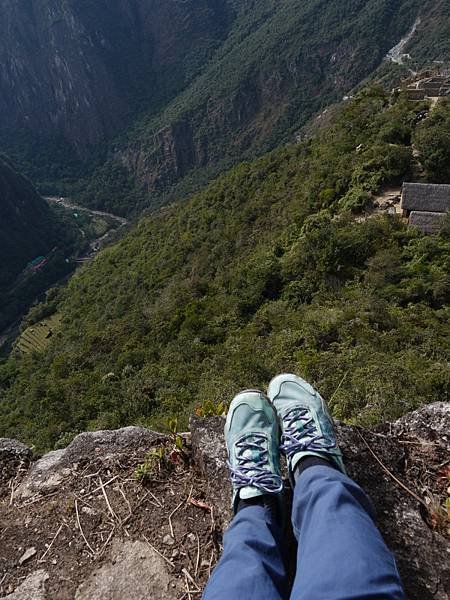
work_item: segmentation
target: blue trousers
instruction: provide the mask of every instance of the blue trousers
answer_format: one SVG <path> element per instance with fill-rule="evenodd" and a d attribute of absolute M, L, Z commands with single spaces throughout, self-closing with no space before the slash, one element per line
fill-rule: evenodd
<path fill-rule="evenodd" d="M 312 466 L 302 473 L 295 487 L 292 515 L 293 530 L 298 541 L 297 568 L 292 590 L 288 589 L 287 575 L 283 561 L 283 533 L 264 507 L 258 505 L 245 507 L 238 512 L 224 536 L 224 547 L 222 557 L 212 574 L 203 596 L 203 600 L 276 600 L 290 598 L 294 600 L 404 600 L 405 596 L 393 556 L 386 546 L 374 523 L 371 503 L 360 487 L 348 477 L 337 470 L 324 466 Z"/>

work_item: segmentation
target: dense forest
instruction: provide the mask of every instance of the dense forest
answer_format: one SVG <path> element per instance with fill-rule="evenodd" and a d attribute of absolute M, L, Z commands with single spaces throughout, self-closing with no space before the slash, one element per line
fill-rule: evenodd
<path fill-rule="evenodd" d="M 71 253 L 79 242 L 80 235 L 75 227 L 65 220 L 58 217 L 38 194 L 30 181 L 17 172 L 16 168 L 7 157 L 2 155 L 0 159 L 0 255 L 2 259 L 0 265 L 0 330 L 8 325 L 28 308 L 34 299 L 62 276 L 70 272 L 73 268 L 65 262 L 65 257 Z M 33 270 L 30 265 L 31 261 L 40 257 L 46 259 L 45 269 Z"/>
<path fill-rule="evenodd" d="M 290 140 L 298 129 L 320 110 L 342 97 L 380 66 L 386 53 L 408 31 L 419 12 L 427 12 L 430 6 L 435 6 L 435 0 L 428 3 L 391 0 L 356 0 L 334 2 L 319 0 L 260 0 L 249 2 L 236 2 L 236 17 L 226 39 L 200 73 L 189 85 L 161 110 L 145 114 L 115 140 L 108 160 L 86 179 L 77 183 L 75 192 L 84 204 L 95 207 L 107 207 L 119 214 L 130 214 L 187 196 L 236 163 L 256 156 Z M 415 44 L 413 66 L 421 65 L 423 46 L 443 25 L 437 20 L 432 20 L 427 35 Z M 445 58 L 449 43 L 435 52 L 435 58 Z M 442 16 L 443 8 L 436 7 L 437 14 Z"/>
<path fill-rule="evenodd" d="M 373 423 L 398 416 L 424 403 L 449 399 L 450 369 L 447 361 L 450 338 L 450 223 L 437 236 L 425 237 L 395 216 L 370 214 L 374 197 L 383 187 L 407 181 L 418 157 L 429 181 L 448 181 L 450 158 L 450 101 L 442 99 L 431 113 L 427 103 L 409 102 L 403 94 L 392 95 L 370 86 L 342 105 L 329 126 L 316 128 L 315 135 L 235 167 L 185 203 L 167 206 L 142 219 L 118 244 L 106 249 L 89 265 L 77 272 L 68 285 L 52 296 L 51 310 L 62 318 L 62 328 L 44 352 L 9 359 L 0 365 L 0 434 L 31 442 L 40 450 L 64 444 L 78 431 L 137 423 L 155 426 L 162 415 L 178 415 L 181 423 L 195 406 L 227 401 L 242 387 L 264 386 L 278 371 L 294 370 L 318 386 L 336 417 L 352 422 Z"/>

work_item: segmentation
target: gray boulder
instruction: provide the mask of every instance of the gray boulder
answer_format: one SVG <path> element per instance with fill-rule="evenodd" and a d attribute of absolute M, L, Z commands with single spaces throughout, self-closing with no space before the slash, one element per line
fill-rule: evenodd
<path fill-rule="evenodd" d="M 123 600 L 128 597 L 137 600 L 175 600 L 180 597 L 180 585 L 176 578 L 170 575 L 167 564 L 148 544 L 140 541 L 125 541 L 115 540 L 110 551 L 110 560 L 92 573 L 89 578 L 78 587 L 74 600 Z"/>
<path fill-rule="evenodd" d="M 47 596 L 45 590 L 45 583 L 49 577 L 48 573 L 44 569 L 40 569 L 29 574 L 21 584 L 14 592 L 6 596 L 6 600 L 46 600 Z"/>
<path fill-rule="evenodd" d="M 138 453 L 144 454 L 158 441 L 164 439 L 163 435 L 141 427 L 134 427 L 130 426 L 118 430 L 89 432 L 81 433 L 64 449 L 53 451 L 48 453 L 34 463 L 14 494 L 15 499 L 25 500 L 39 493 L 48 493 L 60 486 L 64 479 L 70 476 L 72 471 L 79 465 L 98 459 L 105 461 L 127 454 Z"/>

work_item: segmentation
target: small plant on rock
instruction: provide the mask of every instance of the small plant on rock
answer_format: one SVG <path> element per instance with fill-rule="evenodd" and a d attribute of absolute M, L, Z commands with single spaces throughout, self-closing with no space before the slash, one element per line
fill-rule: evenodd
<path fill-rule="evenodd" d="M 144 462 L 137 466 L 134 473 L 136 479 L 143 483 L 149 479 L 149 478 L 162 470 L 167 464 L 166 452 L 164 446 L 160 446 L 153 449 L 147 456 Z"/>
<path fill-rule="evenodd" d="M 168 459 L 175 465 L 184 465 L 189 461 L 185 450 L 185 446 L 183 438 L 180 435 L 178 431 L 178 417 L 168 417 L 163 424 L 164 429 L 168 430 L 171 446 L 168 455 Z"/>
<path fill-rule="evenodd" d="M 227 407 L 226 403 L 222 401 L 216 402 L 208 400 L 201 405 L 196 408 L 195 413 L 198 417 L 202 417 L 223 416 L 226 412 Z"/>

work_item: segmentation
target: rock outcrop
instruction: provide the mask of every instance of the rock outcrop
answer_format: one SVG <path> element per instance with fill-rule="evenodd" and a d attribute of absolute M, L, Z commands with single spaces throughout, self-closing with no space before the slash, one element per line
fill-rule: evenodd
<path fill-rule="evenodd" d="M 93 572 L 88 579 L 79 586 L 75 595 L 75 600 L 122 600 L 126 598 L 147 598 L 176 599 L 182 595 L 180 583 L 174 577 L 169 574 L 166 563 L 159 553 L 150 547 L 147 543 L 138 541 L 127 541 L 121 542 L 114 540 L 109 553 L 109 561 Z"/>
<path fill-rule="evenodd" d="M 349 474 L 366 490 L 375 506 L 379 527 L 390 548 L 394 551 L 409 599 L 426 600 L 437 599 L 446 600 L 450 592 L 450 547 L 446 535 L 449 531 L 450 523 L 442 506 L 448 483 L 448 461 L 450 450 L 450 404 L 437 403 L 408 414 L 397 421 L 371 430 L 362 430 L 356 427 L 337 423 L 337 432 Z M 223 419 L 217 417 L 206 420 L 194 418 L 191 423 L 193 452 L 196 462 L 204 474 L 208 476 L 209 494 L 225 516 L 230 516 L 229 509 L 230 486 L 227 482 L 226 456 L 223 437 Z"/>
<path fill-rule="evenodd" d="M 41 458 L 34 462 L 15 492 L 15 497 L 24 500 L 36 494 L 42 494 L 53 491 L 62 483 L 64 479 L 70 477 L 73 470 L 77 468 L 78 464 L 97 459 L 104 461 L 125 454 L 143 453 L 148 448 L 163 440 L 164 436 L 140 427 L 134 427 L 130 426 L 116 431 L 99 431 L 79 434 L 67 448 L 49 452 Z M 12 444 L 18 443 L 12 440 Z"/>
<path fill-rule="evenodd" d="M 186 447 L 179 453 L 172 438 L 140 427 L 81 434 L 65 449 L 50 453 L 30 463 L 32 451 L 15 440 L 0 440 L 0 534 L 0 596 L 13 600 L 118 599 L 130 596 L 135 600 L 180 598 L 185 593 L 201 590 L 220 554 L 221 534 L 231 517 L 230 499 L 222 416 L 203 419 L 196 417 L 191 420 L 191 433 L 183 435 Z M 438 403 L 420 409 L 393 423 L 366 430 L 341 424 L 337 428 L 349 472 L 367 491 L 376 507 L 379 527 L 396 556 L 409 600 L 448 599 L 450 577 L 447 514 L 441 509 L 446 494 L 449 447 L 450 405 Z"/>

